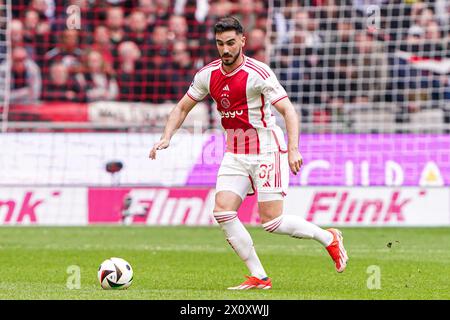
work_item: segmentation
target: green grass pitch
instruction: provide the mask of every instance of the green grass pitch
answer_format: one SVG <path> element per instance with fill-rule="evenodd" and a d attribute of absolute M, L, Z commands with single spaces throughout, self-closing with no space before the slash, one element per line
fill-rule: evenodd
<path fill-rule="evenodd" d="M 336 274 L 331 260 L 323 247 L 313 240 L 301 240 L 279 235 L 268 234 L 260 228 L 249 228 L 257 250 L 266 270 L 273 279 L 273 289 L 267 291 L 257 290 L 230 292 L 226 288 L 240 283 L 247 272 L 246 267 L 228 245 L 219 227 L 125 227 L 97 226 L 93 227 L 0 227 L 0 299 L 188 299 L 233 299 L 423 299 L 450 299 L 450 228 L 343 228 L 344 240 L 350 258 L 348 267 L 343 274 Z M 128 290 L 118 291 L 103 291 L 97 280 L 97 268 L 103 260 L 113 256 L 121 257 L 129 261 L 134 269 L 134 282 Z M 81 272 L 81 289 L 67 289 L 68 266 L 77 265 Z M 369 266 L 378 266 L 380 273 L 380 289 L 369 289 L 367 283 L 375 285 L 373 269 Z"/>

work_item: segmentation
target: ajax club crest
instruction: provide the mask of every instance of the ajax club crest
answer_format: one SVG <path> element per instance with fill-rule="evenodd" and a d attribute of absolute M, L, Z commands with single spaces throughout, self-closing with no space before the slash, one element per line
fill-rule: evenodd
<path fill-rule="evenodd" d="M 222 98 L 220 102 L 222 107 L 225 109 L 229 108 L 231 104 L 229 100 L 227 100 L 229 99 L 225 97 L 223 98 Z"/>

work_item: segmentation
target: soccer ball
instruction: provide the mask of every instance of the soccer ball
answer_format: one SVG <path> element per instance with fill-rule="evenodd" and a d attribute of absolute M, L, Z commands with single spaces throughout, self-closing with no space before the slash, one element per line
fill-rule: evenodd
<path fill-rule="evenodd" d="M 123 259 L 114 257 L 104 261 L 100 266 L 98 272 L 98 278 L 103 289 L 125 289 L 129 287 L 132 283 L 133 277 L 133 271 L 131 265 Z"/>

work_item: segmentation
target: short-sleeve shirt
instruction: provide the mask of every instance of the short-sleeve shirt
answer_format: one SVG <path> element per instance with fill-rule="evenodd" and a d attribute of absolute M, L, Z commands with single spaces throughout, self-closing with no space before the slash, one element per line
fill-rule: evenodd
<path fill-rule="evenodd" d="M 251 58 L 244 56 L 243 62 L 235 69 L 229 73 L 223 70 L 221 59 L 216 60 L 200 69 L 196 74 L 187 94 L 193 100 L 201 102 L 209 93 L 215 102 L 221 118 L 221 123 L 226 133 L 227 147 L 226 151 L 239 154 L 258 154 L 278 151 L 285 152 L 286 146 L 284 135 L 280 127 L 276 125 L 275 117 L 272 113 L 270 106 L 287 97 L 286 91 L 281 85 L 273 72 L 266 64 Z"/>

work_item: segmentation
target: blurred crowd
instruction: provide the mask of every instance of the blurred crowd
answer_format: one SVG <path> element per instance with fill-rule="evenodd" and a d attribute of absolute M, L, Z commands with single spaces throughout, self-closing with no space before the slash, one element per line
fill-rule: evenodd
<path fill-rule="evenodd" d="M 400 0 L 395 1 L 375 0 L 371 1 L 359 0 L 348 1 L 330 0 L 304 1 L 276 1 L 279 5 L 274 14 L 271 37 L 274 48 L 270 61 L 272 67 L 280 71 L 280 77 L 291 94 L 290 98 L 305 106 L 314 106 L 303 110 L 304 119 L 314 118 L 317 122 L 329 122 L 331 117 L 346 112 L 348 108 L 373 109 L 377 106 L 381 108 L 389 104 L 394 105 L 398 122 L 408 121 L 409 114 L 425 108 L 442 108 L 446 113 L 446 121 L 450 123 L 450 70 L 449 66 L 450 50 L 449 34 L 450 18 L 450 3 L 445 0 L 428 1 Z"/>
<path fill-rule="evenodd" d="M 13 5 L 13 19 L 10 27 L 12 44 L 12 103 L 26 103 L 39 100 L 84 102 L 110 100 L 119 101 L 137 101 L 158 103 L 178 100 L 186 91 L 197 69 L 217 57 L 211 26 L 221 17 L 234 14 L 242 23 L 247 37 L 246 54 L 271 65 L 295 102 L 304 105 L 317 106 L 317 121 L 326 120 L 334 110 L 340 110 L 346 105 L 370 106 L 376 103 L 392 102 L 398 104 L 400 117 L 425 105 L 439 104 L 450 99 L 450 81 L 447 62 L 450 57 L 449 42 L 449 1 L 379 0 L 273 0 L 274 10 L 268 14 L 268 1 L 257 0 L 14 0 Z M 438 67 L 418 68 L 412 65 L 411 59 L 427 59 Z M 73 11 L 66 9 L 75 4 L 80 11 L 79 28 Z M 406 58 L 397 52 L 405 52 L 414 55 Z"/>
<path fill-rule="evenodd" d="M 13 1 L 13 19 L 11 25 L 12 51 L 12 103 L 26 103 L 39 100 L 85 102 L 111 100 L 161 103 L 167 101 L 176 101 L 184 95 L 195 73 L 199 68 L 217 57 L 212 31 L 212 27 L 219 17 L 234 15 L 241 19 L 250 35 L 248 53 L 264 59 L 264 52 L 252 52 L 252 48 L 260 47 L 264 42 L 267 11 L 265 1 L 251 0 L 226 1 L 190 0 L 36 0 L 27 1 Z M 75 4 L 80 10 L 79 29 L 76 28 L 76 12 L 66 10 Z"/>

